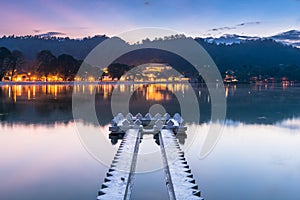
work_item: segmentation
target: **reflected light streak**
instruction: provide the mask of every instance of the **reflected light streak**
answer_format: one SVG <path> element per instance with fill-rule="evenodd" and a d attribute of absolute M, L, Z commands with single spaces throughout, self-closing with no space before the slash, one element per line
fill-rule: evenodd
<path fill-rule="evenodd" d="M 31 92 L 29 88 L 27 94 L 27 99 L 30 100 L 31 98 Z"/>

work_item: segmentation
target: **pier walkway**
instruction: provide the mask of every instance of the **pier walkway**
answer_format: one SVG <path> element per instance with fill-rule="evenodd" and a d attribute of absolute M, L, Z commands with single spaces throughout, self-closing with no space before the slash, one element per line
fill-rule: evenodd
<path fill-rule="evenodd" d="M 201 193 L 199 190 L 192 173 L 176 138 L 176 134 L 186 131 L 186 127 L 183 126 L 183 120 L 179 114 L 175 114 L 172 118 L 168 113 L 162 116 L 159 113 L 152 117 L 149 113 L 144 116 L 138 114 L 135 116 L 129 113 L 126 117 L 119 113 L 112 121 L 110 128 L 111 133 L 122 137 L 122 141 L 109 169 L 97 197 L 98 200 L 109 200 L 118 199 L 129 200 L 134 182 L 134 177 L 140 142 L 141 142 L 142 134 L 153 134 L 158 136 L 165 174 L 166 186 L 170 200 L 202 200 Z"/>

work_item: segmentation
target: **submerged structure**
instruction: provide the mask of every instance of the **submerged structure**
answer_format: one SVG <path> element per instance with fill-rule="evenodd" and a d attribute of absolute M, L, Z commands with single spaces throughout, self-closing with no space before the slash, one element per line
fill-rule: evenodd
<path fill-rule="evenodd" d="M 178 142 L 175 135 L 186 131 L 186 127 L 184 126 L 182 117 L 178 114 L 176 114 L 172 117 L 167 113 L 162 116 L 159 114 L 152 116 L 148 112 L 144 117 L 139 113 L 134 116 L 130 113 L 125 116 L 120 113 L 113 119 L 109 129 L 112 135 L 122 136 L 122 141 L 109 169 L 97 197 L 98 200 L 105 200 L 120 199 L 129 200 L 131 195 L 132 188 L 134 181 L 134 177 L 140 142 L 143 134 L 153 133 L 158 140 L 160 146 L 161 154 L 163 162 L 166 186 L 170 200 L 199 200 L 203 199 L 191 171 Z"/>

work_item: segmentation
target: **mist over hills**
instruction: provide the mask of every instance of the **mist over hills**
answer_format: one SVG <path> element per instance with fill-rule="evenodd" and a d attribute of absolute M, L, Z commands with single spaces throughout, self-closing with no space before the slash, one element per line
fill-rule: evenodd
<path fill-rule="evenodd" d="M 280 43 L 289 45 L 300 48 L 300 31 L 296 30 L 290 30 L 273 36 L 267 37 L 262 37 L 264 38 L 253 36 L 246 36 L 234 34 L 226 34 L 219 37 L 218 38 L 210 37 L 205 38 L 205 41 L 210 42 L 208 43 L 225 44 L 229 45 L 234 44 L 239 44 L 245 41 L 254 40 L 270 39 Z"/>

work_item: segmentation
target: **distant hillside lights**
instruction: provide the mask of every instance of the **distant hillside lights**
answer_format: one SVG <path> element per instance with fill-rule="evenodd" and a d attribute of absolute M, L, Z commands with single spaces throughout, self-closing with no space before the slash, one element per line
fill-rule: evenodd
<path fill-rule="evenodd" d="M 280 80 L 273 78 L 275 77 L 271 77 L 259 75 L 258 76 L 254 76 L 250 77 L 250 83 L 254 83 L 256 85 L 265 85 L 270 84 L 281 83 L 283 88 L 285 88 L 289 86 L 293 86 L 295 82 L 295 81 L 290 80 L 286 77 L 283 77 L 279 79 Z"/>
<path fill-rule="evenodd" d="M 224 83 L 229 83 L 227 84 L 234 83 L 232 84 L 241 83 L 249 83 L 257 85 L 264 85 L 269 84 L 282 83 L 282 87 L 286 87 L 290 85 L 292 86 L 294 83 L 295 82 L 290 80 L 286 77 L 283 77 L 279 79 L 279 78 L 277 79 L 273 77 L 271 77 L 267 75 L 248 75 L 248 81 L 242 81 L 240 82 L 235 74 L 236 73 L 232 70 L 227 70 L 225 73 Z"/>
<path fill-rule="evenodd" d="M 21 72 L 23 73 L 16 74 L 12 77 L 9 73 L 5 75 L 2 81 L 6 82 L 10 81 L 17 82 L 22 82 L 33 81 L 37 81 L 38 79 L 38 78 L 35 74 L 34 76 L 31 72 L 25 73 L 27 72 Z"/>
<path fill-rule="evenodd" d="M 42 81 L 45 82 L 49 81 L 47 82 L 62 82 L 63 80 L 63 78 L 57 75 L 52 75 L 54 76 L 49 76 L 47 77 L 43 76 L 39 79 Z"/>
<path fill-rule="evenodd" d="M 120 81 L 124 81 L 143 82 L 179 82 L 188 81 L 191 79 L 180 75 L 174 74 L 174 72 L 172 72 L 173 68 L 169 65 L 165 64 L 151 63 L 147 66 L 141 68 L 137 70 L 134 70 L 125 75 L 123 75 L 120 79 Z"/>
<path fill-rule="evenodd" d="M 27 72 L 23 72 L 18 74 L 16 73 L 13 77 L 9 74 L 5 75 L 2 81 L 5 82 L 66 82 L 73 81 L 73 80 L 65 81 L 62 75 L 58 74 L 54 75 L 48 75 L 47 77 L 43 75 L 38 75 L 30 72 L 26 73 Z M 75 76 L 74 79 L 74 81 L 91 82 L 99 81 L 100 79 L 101 78 L 97 78 L 91 75 L 88 75 L 84 77 Z"/>
<path fill-rule="evenodd" d="M 224 83 L 237 83 L 238 81 L 237 77 L 235 76 L 235 72 L 231 70 L 227 70 L 226 73 L 224 80 Z"/>
<path fill-rule="evenodd" d="M 113 78 L 110 76 L 102 76 L 101 81 L 106 82 L 118 81 L 118 79 L 117 78 Z"/>
<path fill-rule="evenodd" d="M 2 81 L 7 82 L 37 82 L 35 81 L 44 82 L 63 82 L 63 78 L 61 76 L 57 75 L 51 75 L 47 77 L 45 76 L 41 76 L 35 75 L 30 72 L 26 73 L 23 73 L 17 74 L 12 77 L 8 75 L 4 77 Z"/>
<path fill-rule="evenodd" d="M 201 79 L 201 74 L 199 74 L 200 79 L 195 79 L 191 74 L 191 78 L 186 77 L 173 69 L 170 65 L 166 64 L 150 63 L 141 68 L 118 63 L 118 64 L 110 68 L 110 67 L 102 69 L 96 66 L 87 68 L 81 76 L 76 75 L 77 71 L 64 73 L 59 71 L 51 72 L 47 74 L 42 71 L 35 70 L 37 67 L 33 65 L 31 70 L 18 67 L 14 70 L 10 70 L 5 73 L 1 81 L 6 82 L 70 82 L 74 81 L 81 82 L 135 82 L 139 83 L 144 82 L 157 83 L 172 82 L 176 82 L 180 83 L 185 82 L 204 82 Z M 245 72 L 238 69 L 232 70 L 228 70 L 223 74 L 224 80 L 223 78 L 224 83 L 231 84 L 237 84 L 248 83 L 258 85 L 273 85 L 276 83 L 281 83 L 283 88 L 284 87 L 292 86 L 299 81 L 290 77 L 296 76 L 298 72 L 290 72 L 283 67 L 284 72 L 289 73 L 285 76 L 277 76 L 271 73 L 269 74 L 265 72 L 256 71 L 252 72 Z M 273 72 L 277 73 L 274 68 Z"/>

